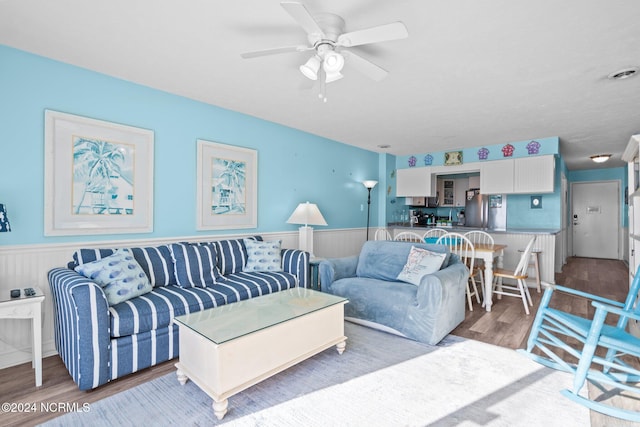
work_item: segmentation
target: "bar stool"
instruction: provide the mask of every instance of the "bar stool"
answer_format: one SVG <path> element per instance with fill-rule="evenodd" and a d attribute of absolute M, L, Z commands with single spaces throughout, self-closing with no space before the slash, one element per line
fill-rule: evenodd
<path fill-rule="evenodd" d="M 543 250 L 534 248 L 531 252 L 530 261 L 529 259 L 528 269 L 533 269 L 535 272 L 535 281 L 537 292 L 540 293 L 541 291 L 541 282 L 539 264 L 539 256 Z M 519 249 L 518 252 L 522 253 L 525 249 Z"/>

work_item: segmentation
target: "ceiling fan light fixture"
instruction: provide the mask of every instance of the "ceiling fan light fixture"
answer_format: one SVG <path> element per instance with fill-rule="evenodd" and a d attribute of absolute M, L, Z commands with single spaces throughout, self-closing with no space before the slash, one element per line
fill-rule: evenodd
<path fill-rule="evenodd" d="M 335 74 L 335 73 L 339 74 L 342 69 L 344 65 L 344 58 L 341 54 L 332 51 L 325 54 L 323 64 L 324 71 L 328 74 Z"/>
<path fill-rule="evenodd" d="M 327 72 L 325 81 L 326 83 L 330 83 L 341 79 L 344 77 L 340 72 L 331 73 Z"/>
<path fill-rule="evenodd" d="M 317 80 L 318 76 L 318 72 L 320 67 L 320 58 L 314 55 L 303 65 L 302 64 L 299 68 L 303 75 L 311 80 Z"/>
<path fill-rule="evenodd" d="M 603 163 L 607 161 L 611 156 L 611 154 L 600 154 L 596 155 L 590 156 L 590 158 L 593 162 L 598 163 Z"/>

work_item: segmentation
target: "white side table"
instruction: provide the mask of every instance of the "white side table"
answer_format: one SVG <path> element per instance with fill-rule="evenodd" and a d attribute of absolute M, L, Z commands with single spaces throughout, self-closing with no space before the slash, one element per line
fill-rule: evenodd
<path fill-rule="evenodd" d="M 33 332 L 32 357 L 32 365 L 35 369 L 36 387 L 40 387 L 42 383 L 42 303 L 45 297 L 40 289 L 34 287 L 36 295 L 30 297 L 24 296 L 24 288 L 20 288 L 21 294 L 19 298 L 10 298 L 10 290 L 6 289 L 0 290 L 0 319 L 31 319 Z"/>

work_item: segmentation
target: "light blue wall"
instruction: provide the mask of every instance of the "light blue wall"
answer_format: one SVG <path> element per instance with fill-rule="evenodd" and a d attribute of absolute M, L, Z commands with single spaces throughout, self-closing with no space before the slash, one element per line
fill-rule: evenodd
<path fill-rule="evenodd" d="M 589 170 L 569 171 L 567 174 L 567 179 L 569 183 L 576 182 L 610 181 L 620 180 L 620 194 L 621 208 L 620 210 L 622 227 L 628 227 L 628 205 L 625 204 L 625 194 L 628 184 L 627 167 L 619 167 L 617 168 L 593 169 Z"/>
<path fill-rule="evenodd" d="M 367 213 L 360 208 L 364 202 L 366 210 L 366 190 L 360 182 L 365 179 L 378 179 L 379 155 L 269 122 L 149 88 L 0 45 L 0 145 L 0 202 L 7 205 L 13 231 L 0 236 L 0 244 L 30 244 L 88 240 L 103 240 L 228 233 L 231 232 L 196 232 L 196 139 L 204 139 L 258 150 L 258 228 L 247 232 L 295 231 L 298 226 L 284 223 L 297 204 L 308 200 L 317 203 L 330 228 L 365 227 Z M 154 232 L 142 235 L 54 237 L 44 237 L 44 175 L 44 109 L 49 109 L 153 130 L 155 134 L 155 169 Z M 378 197 L 372 197 L 372 224 L 378 224 Z"/>

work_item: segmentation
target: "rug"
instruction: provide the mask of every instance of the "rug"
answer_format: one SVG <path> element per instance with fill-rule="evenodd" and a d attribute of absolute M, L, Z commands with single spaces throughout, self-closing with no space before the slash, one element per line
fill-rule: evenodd
<path fill-rule="evenodd" d="M 174 372 L 92 404 L 89 412 L 70 413 L 49 421 L 44 426 L 215 426 L 276 426 L 280 427 L 373 426 L 589 426 L 589 410 L 561 396 L 559 391 L 570 386 L 572 376 L 543 367 L 511 350 L 475 341 L 449 336 L 437 346 L 430 346 L 362 326 L 345 322 L 345 333 L 348 337 L 346 351 L 341 355 L 331 348 L 230 398 L 228 414 L 220 421 L 216 420 L 211 407 L 212 400 L 191 381 L 181 387 Z"/>

